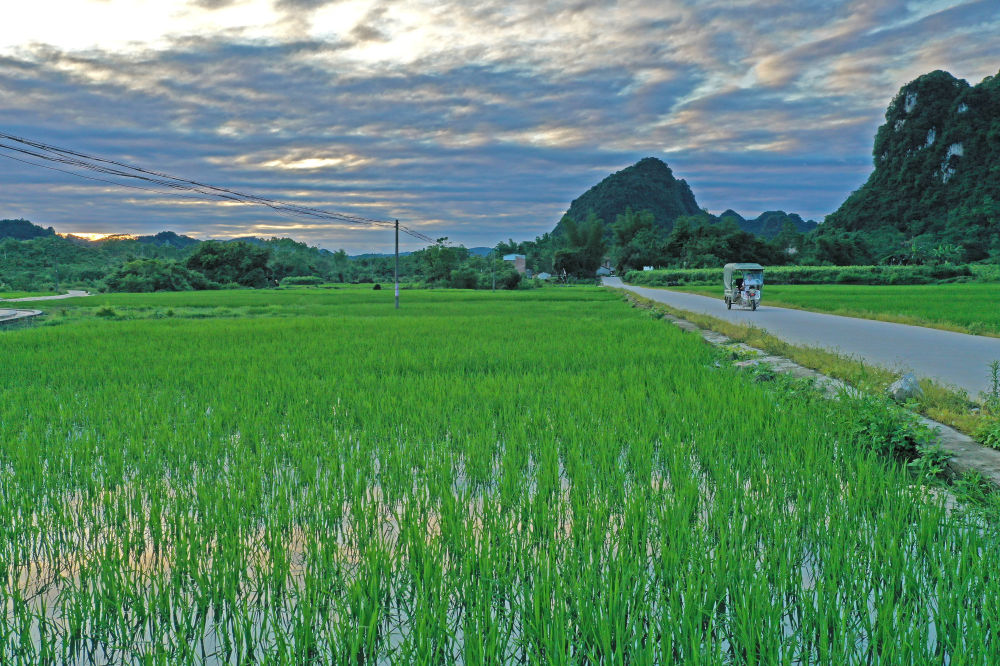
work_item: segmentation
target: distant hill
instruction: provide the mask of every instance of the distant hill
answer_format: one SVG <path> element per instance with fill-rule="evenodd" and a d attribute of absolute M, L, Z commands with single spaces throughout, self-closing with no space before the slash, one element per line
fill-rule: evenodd
<path fill-rule="evenodd" d="M 874 169 L 867 182 L 826 218 L 823 231 L 861 232 L 880 239 L 882 245 L 911 243 L 915 239 L 931 243 L 955 244 L 963 249 L 965 261 L 986 258 L 990 245 L 997 244 L 1000 221 L 1000 76 L 988 77 L 974 87 L 944 71 L 933 71 L 903 86 L 892 100 L 874 140 Z"/>
<path fill-rule="evenodd" d="M 730 208 L 717 217 L 720 221 L 730 219 L 737 223 L 740 229 L 768 240 L 773 239 L 781 233 L 787 223 L 791 224 L 797 233 L 805 234 L 817 228 L 819 224 L 812 220 L 804 221 L 798 214 L 781 211 L 767 211 L 752 219 L 745 219 Z"/>
<path fill-rule="evenodd" d="M 726 219 L 736 223 L 740 229 L 766 239 L 772 239 L 782 231 L 786 222 L 790 222 L 798 233 L 807 233 L 818 226 L 814 220 L 804 221 L 799 215 L 782 211 L 768 211 L 752 219 L 746 219 L 731 209 L 716 217 L 700 209 L 692 192 L 686 181 L 676 179 L 668 166 L 658 158 L 648 157 L 627 168 L 610 175 L 575 200 L 565 214 L 578 223 L 585 222 L 591 210 L 605 223 L 607 237 L 616 218 L 630 208 L 636 212 L 648 210 L 652 212 L 657 226 L 669 231 L 680 216 L 695 216 L 712 225 Z M 552 233 L 557 236 L 562 233 L 561 220 Z"/>
<path fill-rule="evenodd" d="M 366 253 L 362 254 L 349 256 L 350 259 L 365 259 L 373 257 L 382 258 L 395 257 L 394 253 Z M 467 248 L 470 255 L 486 257 L 493 251 L 493 248 L 487 247 L 475 247 L 471 248 Z M 401 257 L 409 256 L 414 253 L 410 251 L 399 252 Z M 326 249 L 320 252 L 329 253 Z"/>
<path fill-rule="evenodd" d="M 352 260 L 375 258 L 385 258 L 394 257 L 395 253 L 363 253 L 365 254 L 353 255 L 349 255 L 348 258 Z M 413 252 L 406 251 L 404 252 L 400 252 L 400 256 L 403 257 L 409 256 Z"/>
<path fill-rule="evenodd" d="M 657 226 L 670 230 L 678 217 L 686 215 L 697 215 L 702 213 L 688 184 L 683 180 L 677 180 L 668 166 L 657 158 L 647 157 L 632 165 L 605 178 L 572 202 L 565 214 L 579 224 L 584 222 L 592 210 L 609 228 L 617 216 L 630 207 L 633 211 L 648 210 L 653 214 Z M 561 219 L 552 233 L 558 237 L 563 233 Z"/>
<path fill-rule="evenodd" d="M 153 235 L 139 236 L 135 239 L 140 242 L 160 246 L 166 246 L 181 249 L 189 248 L 202 242 L 201 240 L 184 235 L 180 235 L 172 231 L 163 231 Z"/>
<path fill-rule="evenodd" d="M 0 221 L 0 239 L 9 238 L 17 240 L 28 240 L 34 238 L 49 236 L 55 236 L 55 232 L 52 227 L 44 228 L 34 224 L 27 220 L 21 219 L 10 220 L 5 219 Z"/>
<path fill-rule="evenodd" d="M 263 246 L 267 245 L 267 240 L 263 238 L 254 236 L 245 236 L 243 237 L 237 237 L 225 240 L 225 242 L 243 242 L 258 246 Z"/>

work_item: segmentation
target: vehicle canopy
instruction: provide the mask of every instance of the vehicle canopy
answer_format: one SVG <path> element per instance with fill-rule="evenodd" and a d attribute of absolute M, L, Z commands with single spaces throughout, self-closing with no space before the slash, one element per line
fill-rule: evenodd
<path fill-rule="evenodd" d="M 724 287 L 727 289 L 732 289 L 732 282 L 734 273 L 738 273 L 742 275 L 746 283 L 751 283 L 759 286 L 763 286 L 763 277 L 764 267 L 756 263 L 729 263 L 724 266 Z"/>

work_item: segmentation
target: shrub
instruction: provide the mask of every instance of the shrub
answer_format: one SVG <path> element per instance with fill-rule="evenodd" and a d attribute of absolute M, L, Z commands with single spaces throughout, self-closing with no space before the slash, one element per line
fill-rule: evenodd
<path fill-rule="evenodd" d="M 309 275 L 305 276 L 290 276 L 281 279 L 280 283 L 284 286 L 313 286 L 323 284 L 324 282 L 323 278 L 316 276 Z"/>
<path fill-rule="evenodd" d="M 1000 449 L 1000 418 L 985 419 L 977 430 L 975 434 L 977 440 L 984 445 L 996 449 Z"/>
<path fill-rule="evenodd" d="M 968 266 L 975 280 L 981 282 L 1000 282 L 1000 264 L 976 264 Z"/>
<path fill-rule="evenodd" d="M 852 440 L 863 448 L 885 455 L 905 460 L 911 460 L 921 456 L 926 452 L 933 454 L 932 447 L 933 434 L 927 427 L 922 425 L 912 413 L 898 406 L 885 396 L 865 395 L 851 398 L 853 407 Z"/>
<path fill-rule="evenodd" d="M 522 275 L 515 269 L 511 267 L 504 267 L 507 269 L 497 273 L 497 285 L 504 289 L 516 289 L 522 281 Z"/>
<path fill-rule="evenodd" d="M 462 267 L 451 271 L 448 286 L 452 288 L 465 289 L 475 289 L 478 281 L 478 276 L 476 271 L 469 267 Z"/>

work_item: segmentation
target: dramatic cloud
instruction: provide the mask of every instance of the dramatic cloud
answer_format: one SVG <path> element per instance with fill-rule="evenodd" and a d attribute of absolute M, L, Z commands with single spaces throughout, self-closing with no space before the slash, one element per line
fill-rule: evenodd
<path fill-rule="evenodd" d="M 700 204 L 716 212 L 730 207 L 748 216 L 773 208 L 821 219 L 864 181 L 871 168 L 871 140 L 889 101 L 901 85 L 930 70 L 943 69 L 976 82 L 1000 68 L 1000 10 L 995 1 L 782 2 L 649 0 L 532 2 L 487 0 L 478 3 L 370 0 L 193 0 L 185 4 L 136 0 L 35 0 L 6 11 L 0 34 L 0 130 L 233 189 L 366 217 L 403 220 L 406 225 L 471 246 L 538 235 L 551 229 L 571 200 L 604 176 L 650 154 L 662 158 L 692 186 Z M 343 227 L 284 217 L 262 209 L 111 186 L 0 158 L 0 217 L 25 217 L 61 231 L 150 232 L 168 229 L 197 236 L 289 235 L 321 246 L 359 251 L 388 247 L 385 231 Z"/>

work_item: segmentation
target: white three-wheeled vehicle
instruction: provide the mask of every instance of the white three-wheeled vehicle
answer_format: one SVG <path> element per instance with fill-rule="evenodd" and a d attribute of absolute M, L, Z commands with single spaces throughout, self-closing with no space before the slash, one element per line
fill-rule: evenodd
<path fill-rule="evenodd" d="M 737 305 L 754 310 L 758 307 L 761 297 L 764 267 L 755 263 L 729 263 L 724 266 L 724 297 L 727 309 L 731 309 L 733 305 Z"/>

